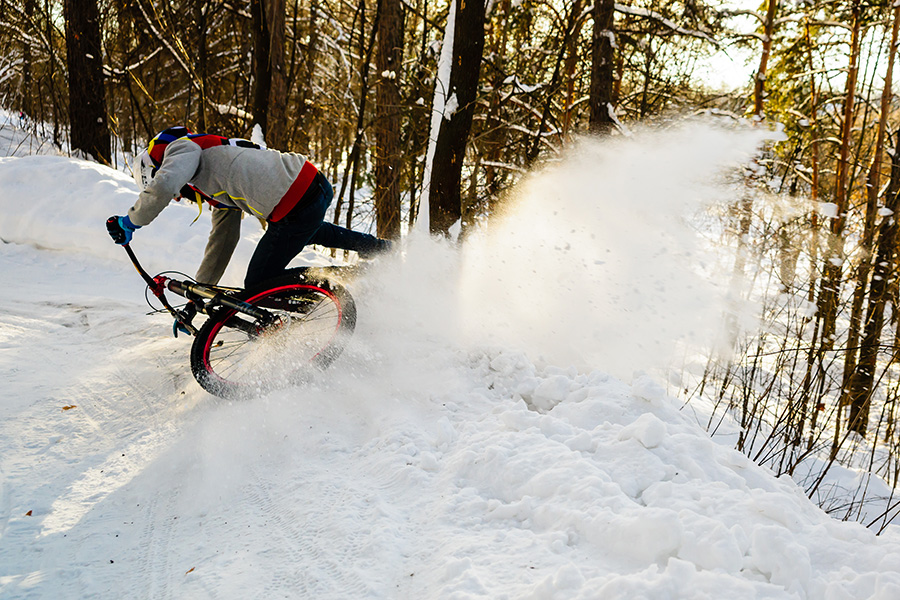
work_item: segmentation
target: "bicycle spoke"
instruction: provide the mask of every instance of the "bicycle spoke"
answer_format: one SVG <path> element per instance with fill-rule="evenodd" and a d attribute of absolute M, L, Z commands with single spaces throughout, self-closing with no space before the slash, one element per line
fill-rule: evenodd
<path fill-rule="evenodd" d="M 273 318 L 265 327 L 234 312 L 219 316 L 206 332 L 198 356 L 192 355 L 192 366 L 195 360 L 201 368 L 195 370 L 195 374 L 208 390 L 221 395 L 227 395 L 240 390 L 264 389 L 285 385 L 299 376 L 311 366 L 324 367 L 336 357 L 344 343 L 338 334 L 342 328 L 352 332 L 355 321 L 355 308 L 350 297 L 340 288 L 344 303 L 329 289 L 298 281 L 252 297 L 246 300 L 258 308 L 268 311 Z M 349 301 L 349 307 L 341 305 Z"/>

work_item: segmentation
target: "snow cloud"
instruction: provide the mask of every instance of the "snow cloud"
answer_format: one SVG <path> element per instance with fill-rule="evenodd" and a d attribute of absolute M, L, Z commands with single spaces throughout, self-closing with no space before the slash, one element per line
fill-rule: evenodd
<path fill-rule="evenodd" d="M 462 278 L 465 323 L 471 336 L 527 349 L 556 364 L 600 365 L 619 376 L 630 376 L 633 369 L 662 366 L 679 342 L 708 343 L 714 340 L 722 320 L 725 291 L 702 274 L 713 264 L 696 231 L 696 216 L 712 204 L 736 201 L 738 192 L 724 177 L 730 170 L 750 160 L 767 134 L 757 130 L 737 130 L 696 123 L 669 130 L 642 130 L 627 138 L 581 139 L 556 163 L 531 175 L 517 190 L 506 214 L 486 232 L 465 244 Z"/>

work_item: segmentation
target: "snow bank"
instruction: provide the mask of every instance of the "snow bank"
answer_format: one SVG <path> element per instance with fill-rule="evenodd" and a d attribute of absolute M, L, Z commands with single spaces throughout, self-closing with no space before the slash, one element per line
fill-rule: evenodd
<path fill-rule="evenodd" d="M 689 597 L 693 598 L 790 597 L 804 598 L 891 597 L 900 591 L 896 531 L 879 539 L 860 525 L 833 521 L 811 505 L 800 489 L 788 478 L 776 479 L 736 451 L 713 443 L 645 376 L 628 386 L 600 372 L 580 375 L 554 368 L 538 370 L 521 355 L 501 351 L 483 356 L 472 367 L 490 391 L 473 423 L 460 423 L 451 444 L 417 449 L 444 496 L 430 507 L 432 519 L 446 528 L 447 544 L 430 555 L 431 563 L 454 565 L 434 580 L 428 597 L 473 597 L 586 598 Z M 557 388 L 566 384 L 558 402 L 548 412 L 537 411 L 529 403 L 543 387 Z"/>
<path fill-rule="evenodd" d="M 111 242 L 105 228 L 105 221 L 110 215 L 124 215 L 137 198 L 137 188 L 130 176 L 96 163 L 59 156 L 0 157 L 0 239 L 6 242 L 35 245 L 47 249 L 88 254 L 130 265 L 123 250 Z M 211 226 L 208 206 L 199 215 L 196 205 L 174 201 L 152 224 L 136 232 L 132 245 L 147 271 L 178 270 L 192 276 L 202 257 Z M 254 219 L 248 219 L 243 224 L 244 237 L 222 282 L 226 285 L 241 285 L 243 272 L 262 230 Z M 323 264 L 328 261 L 308 250 L 297 261 L 304 264 Z"/>
<path fill-rule="evenodd" d="M 831 520 L 788 478 L 775 478 L 739 452 L 714 442 L 650 375 L 638 373 L 627 382 L 612 375 L 601 358 L 620 348 L 622 357 L 641 355 L 636 340 L 665 342 L 688 327 L 671 321 L 691 314 L 696 291 L 683 295 L 682 284 L 703 285 L 688 269 L 669 274 L 667 258 L 624 251 L 635 235 L 595 222 L 603 240 L 592 247 L 587 219 L 597 217 L 592 206 L 566 205 L 586 231 L 575 231 L 569 251 L 554 247 L 570 222 L 544 210 L 535 224 L 513 214 L 507 231 L 539 242 L 508 249 L 503 233 L 459 254 L 427 240 L 413 238 L 405 260 L 386 261 L 352 285 L 361 311 L 356 337 L 332 369 L 307 385 L 242 403 L 222 403 L 205 394 L 189 376 L 187 340 L 168 337 L 171 324 L 165 316 L 144 316 L 137 277 L 104 231 L 104 219 L 127 208 L 136 194 L 128 177 L 88 163 L 49 156 L 0 160 L 0 272 L 18 285 L 0 287 L 0 597 L 193 598 L 219 597 L 536 599 L 699 598 L 893 599 L 900 596 L 900 530 L 891 526 L 880 537 L 858 524 Z M 161 268 L 194 269 L 205 237 L 190 209 L 173 207 L 135 237 L 136 250 Z M 669 253 L 684 259 L 681 235 L 660 198 L 626 224 L 666 233 Z M 571 169 L 561 163 L 555 202 L 586 197 L 566 193 L 587 163 L 612 159 L 589 145 Z M 669 177 L 726 152 L 728 134 L 692 161 L 675 156 Z M 569 341 L 573 364 L 558 360 L 557 338 Z M 654 144 L 677 154 L 691 147 L 662 137 Z M 612 277 L 592 261 L 609 246 Z M 617 302 L 603 296 L 603 286 L 624 284 Z M 503 328 L 477 318 L 480 308 L 504 323 Z M 492 276 L 517 286 L 512 295 L 492 283 Z M 611 189 L 631 189 L 607 173 Z M 613 313 L 591 312 L 591 299 Z M 632 368 L 652 362 L 642 354 Z M 672 201 L 693 203 L 688 194 Z"/>

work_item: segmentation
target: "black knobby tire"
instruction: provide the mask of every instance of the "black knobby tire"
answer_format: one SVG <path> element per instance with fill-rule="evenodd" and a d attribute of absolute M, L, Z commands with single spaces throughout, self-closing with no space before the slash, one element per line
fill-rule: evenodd
<path fill-rule="evenodd" d="M 352 297 L 342 285 L 325 277 L 310 275 L 303 271 L 270 280 L 259 286 L 236 293 L 233 297 L 252 306 L 265 309 L 276 317 L 274 323 L 262 323 L 234 309 L 218 309 L 199 330 L 191 349 L 191 365 L 194 376 L 204 389 L 217 396 L 232 399 L 252 396 L 299 382 L 313 369 L 325 369 L 340 355 L 356 324 L 356 308 Z"/>

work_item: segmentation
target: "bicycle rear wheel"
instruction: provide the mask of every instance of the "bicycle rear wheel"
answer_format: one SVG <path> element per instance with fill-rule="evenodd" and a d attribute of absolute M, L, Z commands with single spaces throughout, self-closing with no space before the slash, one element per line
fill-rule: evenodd
<path fill-rule="evenodd" d="M 191 349 L 191 365 L 193 374 L 202 387 L 214 395 L 225 398 L 238 398 L 252 396 L 299 382 L 312 370 L 327 368 L 341 353 L 349 337 L 355 329 L 356 309 L 352 297 L 343 286 L 326 278 L 294 274 L 271 280 L 259 287 L 238 293 L 233 296 L 256 308 L 264 309 L 273 317 L 264 323 L 234 309 L 221 309 L 213 314 L 199 330 Z"/>

